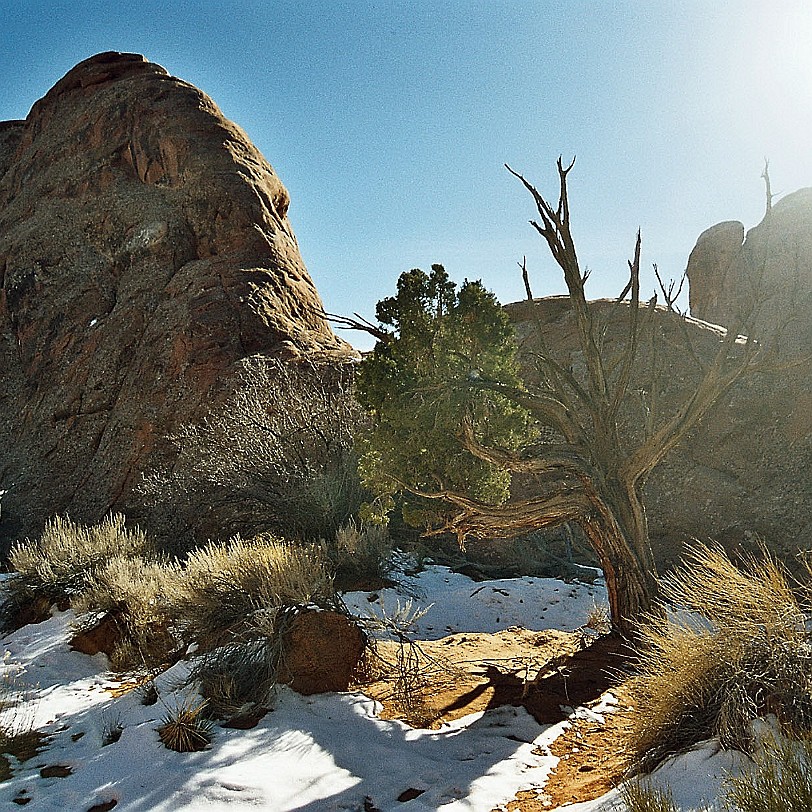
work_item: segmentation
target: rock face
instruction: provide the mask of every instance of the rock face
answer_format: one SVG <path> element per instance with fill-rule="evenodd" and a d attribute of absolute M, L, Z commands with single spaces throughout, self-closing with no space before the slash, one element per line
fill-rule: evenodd
<path fill-rule="evenodd" d="M 690 287 L 690 305 L 693 316 L 715 324 L 737 326 L 763 340 L 779 335 L 783 355 L 801 353 L 812 344 L 812 188 L 805 188 L 784 197 L 773 206 L 761 222 L 744 236 L 744 226 L 738 222 L 723 222 L 708 229 L 700 236 L 690 256 L 687 268 Z"/>
<path fill-rule="evenodd" d="M 156 459 L 172 455 L 166 435 L 203 414 L 249 356 L 349 358 L 352 348 L 336 338 L 321 316 L 321 301 L 303 263 L 286 214 L 290 197 L 277 175 L 240 128 L 226 119 L 207 95 L 135 54 L 105 53 L 80 63 L 35 104 L 26 120 L 0 123 L 0 492 L 5 489 L 0 536 L 4 542 L 38 531 L 49 515 L 67 511 L 78 521 L 95 521 L 111 509 L 126 509 L 133 501 L 133 487 Z"/>

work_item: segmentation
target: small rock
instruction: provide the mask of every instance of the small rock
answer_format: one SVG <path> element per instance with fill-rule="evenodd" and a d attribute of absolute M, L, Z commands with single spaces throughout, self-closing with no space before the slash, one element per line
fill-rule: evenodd
<path fill-rule="evenodd" d="M 397 798 L 398 802 L 405 803 L 411 801 L 424 794 L 425 790 L 413 788 L 408 789 L 403 791 Z"/>
<path fill-rule="evenodd" d="M 67 765 L 49 765 L 51 766 L 46 766 L 40 769 L 40 776 L 43 778 L 62 778 L 70 776 L 73 772 L 72 768 Z"/>

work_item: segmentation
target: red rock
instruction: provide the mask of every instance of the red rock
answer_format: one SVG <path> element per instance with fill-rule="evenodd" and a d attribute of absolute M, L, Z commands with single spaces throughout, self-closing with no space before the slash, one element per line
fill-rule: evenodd
<path fill-rule="evenodd" d="M 227 120 L 207 95 L 135 54 L 105 53 L 78 64 L 35 105 L 25 121 L 0 123 L 0 470 L 0 490 L 6 488 L 0 536 L 7 541 L 39 532 L 47 516 L 68 511 L 77 521 L 96 521 L 108 511 L 133 507 L 133 489 L 156 460 L 171 459 L 173 451 L 166 438 L 181 425 L 199 418 L 236 376 L 244 359 L 254 354 L 285 358 L 345 358 L 352 353 L 320 315 L 322 303 L 305 267 L 287 216 L 290 197 L 275 172 L 238 126 Z"/>
<path fill-rule="evenodd" d="M 357 667 L 365 646 L 365 638 L 359 627 L 345 615 L 333 612 L 312 610 L 301 613 L 294 619 L 291 629 L 283 636 L 284 655 L 278 678 L 279 683 L 287 684 L 303 695 L 347 690 L 353 673 Z"/>

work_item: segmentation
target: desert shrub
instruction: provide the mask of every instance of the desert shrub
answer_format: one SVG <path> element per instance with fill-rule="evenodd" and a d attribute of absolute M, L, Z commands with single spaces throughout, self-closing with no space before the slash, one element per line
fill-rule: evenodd
<path fill-rule="evenodd" d="M 585 644 L 589 641 L 591 641 L 598 637 L 610 634 L 612 630 L 611 618 L 608 606 L 604 604 L 599 604 L 593 600 L 593 604 L 582 627 L 582 636 Z"/>
<path fill-rule="evenodd" d="M 6 582 L 11 600 L 18 605 L 40 598 L 55 602 L 81 594 L 86 588 L 95 571 L 113 556 L 124 557 L 147 554 L 152 548 L 145 534 L 137 528 L 126 528 L 123 515 L 111 515 L 95 525 L 80 525 L 65 517 L 55 517 L 48 521 L 40 539 L 36 541 L 27 540 L 15 544 L 9 554 L 9 563 L 15 572 Z"/>
<path fill-rule="evenodd" d="M 157 730 L 161 742 L 169 749 L 179 752 L 193 752 L 205 749 L 211 741 L 212 735 L 212 722 L 203 715 L 207 705 L 207 701 L 196 701 L 192 699 L 188 699 L 169 711 L 162 718 L 161 725 Z"/>
<path fill-rule="evenodd" d="M 426 671 L 428 667 L 440 667 L 451 672 L 451 667 L 428 656 L 413 637 L 413 630 L 432 606 L 417 608 L 410 599 L 401 604 L 400 600 L 389 610 L 381 599 L 377 609 L 370 607 L 369 614 L 361 619 L 364 628 L 374 636 L 372 645 L 368 648 L 363 666 L 369 673 L 370 679 L 387 681 L 391 686 L 390 698 L 404 721 L 416 727 L 428 726 L 439 714 L 431 696 L 426 693 L 427 684 Z M 394 661 L 390 660 L 374 642 L 374 638 L 396 642 Z"/>
<path fill-rule="evenodd" d="M 266 535 L 250 540 L 235 537 L 226 544 L 210 544 L 191 553 L 171 601 L 173 611 L 186 639 L 198 642 L 203 653 L 190 673 L 190 681 L 198 682 L 214 713 L 221 716 L 235 715 L 246 707 L 268 704 L 274 688 L 281 655 L 283 633 L 300 609 L 311 606 L 327 609 L 341 609 L 341 603 L 334 590 L 332 576 L 322 547 L 289 543 L 272 536 Z"/>
<path fill-rule="evenodd" d="M 731 808 L 743 812 L 808 812 L 812 807 L 812 737 L 806 735 L 797 740 L 774 737 L 766 741 L 763 749 L 755 755 L 753 768 L 727 780 L 726 799 Z"/>
<path fill-rule="evenodd" d="M 234 536 L 227 544 L 211 543 L 190 553 L 181 577 L 177 580 L 171 599 L 171 609 L 182 628 L 186 638 L 197 642 L 204 648 L 212 648 L 246 634 L 250 636 L 259 616 L 283 607 L 313 605 L 323 608 L 336 608 L 337 601 L 329 568 L 319 547 L 291 544 L 269 534 L 249 540 Z"/>
<path fill-rule="evenodd" d="M 256 357 L 245 361 L 242 377 L 236 389 L 200 423 L 184 427 L 172 438 L 179 452 L 171 474 L 155 474 L 142 485 L 146 496 L 155 500 L 156 508 L 168 500 L 179 505 L 206 502 L 214 514 L 230 526 L 256 533 L 269 528 L 310 541 L 332 537 L 350 517 L 357 514 L 364 497 L 358 474 L 354 435 L 367 418 L 353 395 L 355 363 L 286 362 Z"/>
<path fill-rule="evenodd" d="M 328 559 L 336 571 L 338 579 L 342 581 L 354 582 L 360 580 L 379 581 L 386 578 L 391 568 L 392 547 L 387 526 L 380 524 L 357 522 L 352 518 L 339 528 L 332 541 L 322 541 Z"/>
<path fill-rule="evenodd" d="M 807 630 L 807 616 L 781 568 L 765 553 L 762 559 L 748 559 L 738 568 L 718 546 L 697 545 L 689 551 L 684 564 L 662 580 L 661 589 L 667 604 L 662 612 L 651 617 L 639 627 L 639 652 L 631 687 L 638 698 L 631 737 L 644 767 L 654 765 L 666 755 L 680 750 L 715 735 L 724 747 L 750 750 L 752 719 L 773 712 L 786 727 L 804 731 L 812 726 L 812 648 Z"/>
<path fill-rule="evenodd" d="M 128 557 L 116 555 L 95 570 L 89 578 L 83 592 L 71 602 L 77 612 L 96 616 L 100 613 L 111 615 L 123 634 L 123 641 L 111 659 L 114 666 L 119 669 L 145 664 L 151 666 L 166 662 L 178 648 L 180 642 L 171 632 L 172 615 L 168 596 L 176 592 L 178 580 L 183 576 L 180 566 L 159 557 L 147 558 L 140 556 Z M 80 617 L 78 624 L 81 628 L 86 622 Z"/>

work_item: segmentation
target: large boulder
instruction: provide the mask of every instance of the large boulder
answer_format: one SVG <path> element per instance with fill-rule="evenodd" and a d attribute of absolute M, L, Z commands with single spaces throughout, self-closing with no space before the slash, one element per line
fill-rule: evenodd
<path fill-rule="evenodd" d="M 760 223 L 745 234 L 742 223 L 730 221 L 714 225 L 701 235 L 690 255 L 687 268 L 690 290 L 690 309 L 695 317 L 716 324 L 737 327 L 761 340 L 777 341 L 784 358 L 806 353 L 812 342 L 812 188 L 804 188 L 785 196 L 772 206 Z"/>
<path fill-rule="evenodd" d="M 208 96 L 136 54 L 104 53 L 78 64 L 34 105 L 26 120 L 0 123 L 0 490 L 4 491 L 0 538 L 4 542 L 38 531 L 49 515 L 69 511 L 76 521 L 95 521 L 108 511 L 138 507 L 134 493 L 144 472 L 173 456 L 167 437 L 182 425 L 196 421 L 224 393 L 250 357 L 345 360 L 354 352 L 333 334 L 323 317 L 321 300 L 304 265 L 288 218 L 289 195 L 274 171 L 238 126 L 227 120 Z"/>

